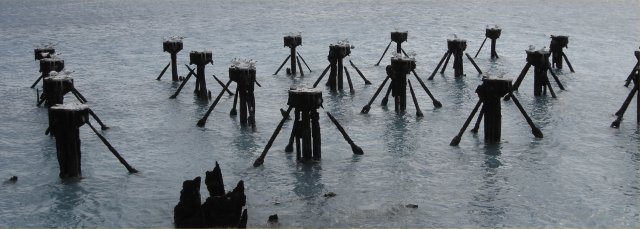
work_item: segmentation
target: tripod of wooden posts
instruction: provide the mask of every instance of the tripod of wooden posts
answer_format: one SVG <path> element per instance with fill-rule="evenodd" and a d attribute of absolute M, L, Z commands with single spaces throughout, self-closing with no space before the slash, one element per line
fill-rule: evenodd
<path fill-rule="evenodd" d="M 172 81 L 179 81 L 180 79 L 177 72 L 177 53 L 181 51 L 183 48 L 183 43 L 181 39 L 182 38 L 173 37 L 168 39 L 163 42 L 163 51 L 166 52 L 170 53 L 171 57 L 171 61 L 164 67 L 160 74 L 156 79 L 156 80 L 160 80 L 170 65 L 172 68 Z"/>
<path fill-rule="evenodd" d="M 448 39 L 447 44 L 448 50 L 443 56 L 435 69 L 428 79 L 428 80 L 432 80 L 444 61 L 444 66 L 442 66 L 441 74 L 444 74 L 447 65 L 452 55 L 454 57 L 453 68 L 455 77 L 460 77 L 464 76 L 463 63 L 463 53 L 473 65 L 479 74 L 482 74 L 482 72 L 473 59 L 469 54 L 464 52 L 467 47 L 467 41 L 464 39 L 455 38 L 453 39 Z"/>
<path fill-rule="evenodd" d="M 205 125 L 208 118 L 222 96 L 226 92 L 230 95 L 234 95 L 233 107 L 229 114 L 233 116 L 237 114 L 236 107 L 239 97 L 240 113 L 240 121 L 241 125 L 250 125 L 255 127 L 255 107 L 254 84 L 260 87 L 262 86 L 256 81 L 256 73 L 255 62 L 252 60 L 246 60 L 234 59 L 233 64 L 229 69 L 229 81 L 224 85 L 214 74 L 214 78 L 223 88 L 205 114 L 198 122 L 197 126 L 202 127 Z M 236 82 L 236 94 L 232 93 L 228 88 L 231 82 Z"/>
<path fill-rule="evenodd" d="M 137 173 L 138 171 L 129 165 L 125 160 L 97 130 L 93 126 L 89 121 L 88 117 L 91 112 L 88 106 L 84 104 L 69 103 L 67 104 L 58 104 L 49 108 L 49 127 L 52 134 L 56 140 L 56 151 L 60 169 L 59 178 L 75 178 L 81 176 L 81 154 L 79 128 L 86 123 L 92 130 L 116 157 L 126 168 L 131 173 Z"/>
<path fill-rule="evenodd" d="M 478 55 L 485 43 L 487 39 L 491 39 L 491 57 L 492 59 L 497 58 L 495 59 L 499 58 L 499 57 L 496 51 L 496 40 L 500 37 L 501 33 L 501 27 L 500 29 L 497 25 L 494 27 L 490 27 L 486 28 L 485 33 L 485 38 L 477 52 L 473 58 L 477 58 Z"/>
<path fill-rule="evenodd" d="M 207 89 L 206 85 L 205 72 L 205 68 L 207 64 L 213 64 L 212 51 L 190 51 L 190 64 L 195 64 L 197 68 L 197 72 L 195 72 L 187 65 L 186 65 L 190 72 L 185 78 L 174 94 L 169 98 L 173 99 L 176 98 L 184 86 L 188 81 L 192 75 L 196 75 L 196 79 L 194 92 L 198 98 L 207 100 L 211 97 Z"/>
<path fill-rule="evenodd" d="M 313 85 L 314 89 L 316 87 L 328 71 L 330 70 L 329 77 L 326 84 L 330 89 L 334 91 L 343 89 L 343 79 L 344 77 L 343 72 L 346 76 L 351 93 L 355 92 L 354 91 L 352 82 L 347 66 L 343 66 L 343 62 L 344 58 L 350 55 L 351 51 L 351 45 L 346 41 L 341 41 L 335 45 L 330 43 L 329 50 L 329 54 L 327 57 L 330 64 L 327 66 Z M 350 65 L 354 68 L 367 85 L 372 84 L 362 73 L 350 59 L 349 61 Z"/>
<path fill-rule="evenodd" d="M 558 69 L 562 69 L 563 67 L 563 59 L 566 61 L 569 68 L 571 72 L 575 72 L 569 60 L 563 50 L 564 48 L 568 48 L 568 36 L 557 36 L 551 35 L 551 40 L 549 48 L 552 58 L 552 67 L 554 67 Z"/>
<path fill-rule="evenodd" d="M 459 143 L 463 134 L 480 107 L 481 104 L 482 107 L 474 128 L 473 127 L 472 132 L 477 133 L 480 123 L 484 116 L 484 140 L 486 144 L 498 143 L 501 138 L 501 103 L 500 98 L 506 95 L 510 95 L 521 113 L 524 117 L 531 128 L 534 136 L 538 138 L 543 138 L 543 135 L 539 128 L 537 128 L 518 100 L 512 93 L 512 85 L 510 79 L 494 78 L 483 78 L 483 83 L 477 87 L 476 92 L 478 94 L 479 100 L 466 120 L 458 134 L 458 135 L 453 138 L 450 144 L 452 146 L 457 146 Z"/>
<path fill-rule="evenodd" d="M 300 53 L 296 51 L 296 47 L 302 45 L 302 38 L 299 34 L 297 35 L 289 35 L 284 37 L 284 47 L 290 47 L 290 54 L 283 62 L 276 71 L 273 75 L 277 75 L 278 73 L 286 63 L 286 62 L 290 60 L 290 68 L 287 68 L 286 71 L 288 75 L 295 75 L 297 71 L 296 67 L 298 67 L 300 72 L 300 76 L 304 76 L 304 72 L 301 63 L 301 59 L 311 73 L 312 71 Z M 297 62 L 297 66 L 296 65 Z"/>
<path fill-rule="evenodd" d="M 321 160 L 321 138 L 318 109 L 323 106 L 322 91 L 314 88 L 310 89 L 304 88 L 292 88 L 289 90 L 288 109 L 283 112 L 283 117 L 277 126 L 275 130 L 261 154 L 255 161 L 253 165 L 257 167 L 263 164 L 265 158 L 275 139 L 279 133 L 284 123 L 289 117 L 290 112 L 295 109 L 294 113 L 295 118 L 290 138 L 288 144 L 285 148 L 285 152 L 292 152 L 294 141 L 296 150 L 296 158 L 298 161 Z M 338 129 L 344 138 L 351 147 L 353 153 L 359 155 L 363 154 L 362 149 L 353 142 L 344 129 L 334 117 L 329 112 L 325 112 Z"/>
<path fill-rule="evenodd" d="M 375 65 L 375 66 L 379 66 L 379 65 L 381 61 L 384 57 L 392 43 L 395 42 L 396 44 L 396 52 L 394 53 L 404 53 L 404 51 L 402 47 L 402 43 L 407 41 L 408 35 L 408 31 L 395 31 L 390 33 L 391 40 L 390 41 L 379 60 Z"/>
<path fill-rule="evenodd" d="M 513 86 L 513 91 L 518 90 L 521 83 L 529 70 L 531 66 L 534 66 L 534 96 L 541 96 L 544 92 L 546 95 L 547 88 L 554 99 L 556 95 L 551 85 L 547 72 L 551 73 L 551 74 L 561 90 L 566 90 L 562 84 L 556 74 L 552 71 L 550 67 L 551 65 L 549 61 L 550 52 L 543 49 L 537 50 L 530 49 L 526 51 L 527 56 L 526 61 L 527 63 L 516 80 Z M 505 101 L 509 100 L 510 96 L 506 96 Z"/>
<path fill-rule="evenodd" d="M 362 108 L 361 113 L 365 114 L 369 112 L 371 105 L 375 100 L 389 79 L 392 79 L 386 94 L 381 103 L 382 106 L 386 106 L 390 94 L 394 99 L 394 108 L 397 113 L 405 112 L 406 108 L 407 98 L 406 92 L 407 86 L 410 91 L 416 111 L 416 115 L 420 117 L 424 116 L 420 109 L 416 96 L 411 83 L 407 76 L 411 72 L 416 68 L 415 59 L 405 56 L 399 53 L 398 53 L 393 57 L 391 59 L 391 64 L 386 67 L 387 76 L 368 103 Z M 435 108 L 443 107 L 442 105 L 432 94 L 421 79 L 416 75 L 414 74 L 415 77 L 431 99 Z"/>

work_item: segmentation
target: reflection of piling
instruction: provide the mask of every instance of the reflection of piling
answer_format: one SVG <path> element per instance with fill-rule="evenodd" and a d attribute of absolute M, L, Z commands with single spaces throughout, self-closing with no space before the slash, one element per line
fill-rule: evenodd
<path fill-rule="evenodd" d="M 297 72 L 297 68 L 299 68 L 300 74 L 301 76 L 305 76 L 300 62 L 302 61 L 306 66 L 309 70 L 311 72 L 310 68 L 302 56 L 296 51 L 296 47 L 302 45 L 302 39 L 301 35 L 297 34 L 298 35 L 289 35 L 284 37 L 284 47 L 290 47 L 290 54 L 283 62 L 274 74 L 277 75 L 278 73 L 286 63 L 290 59 L 290 68 L 287 68 L 287 74 L 291 75 L 295 75 Z M 297 67 L 296 65 L 297 62 Z"/>
<path fill-rule="evenodd" d="M 208 99 L 208 92 L 206 84 L 205 75 L 205 66 L 210 63 L 213 64 L 212 53 L 209 51 L 190 51 L 190 64 L 194 64 L 197 66 L 196 75 L 196 83 L 194 93 L 200 98 L 204 99 Z"/>
<path fill-rule="evenodd" d="M 285 148 L 285 151 L 289 152 L 293 151 L 295 142 L 296 158 L 301 161 L 316 160 L 321 159 L 321 136 L 319 122 L 319 114 L 317 110 L 322 107 L 322 91 L 318 89 L 296 88 L 290 88 L 289 93 L 288 103 L 289 108 L 284 113 L 282 118 L 261 154 L 259 158 L 254 161 L 254 166 L 257 167 L 263 164 L 265 157 L 282 127 L 284 123 L 288 118 L 291 111 L 294 110 L 295 118 L 290 139 L 288 144 Z M 327 114 L 351 147 L 354 154 L 363 154 L 362 149 L 355 144 L 347 134 L 345 130 L 328 111 Z"/>
<path fill-rule="evenodd" d="M 513 86 L 513 90 L 518 90 L 519 86 L 529 70 L 532 65 L 534 68 L 534 96 L 541 96 L 548 89 L 554 99 L 556 95 L 551 85 L 550 81 L 548 77 L 547 72 L 551 73 L 551 74 L 561 90 L 565 89 L 555 73 L 550 68 L 551 65 L 549 61 L 550 52 L 543 49 L 537 50 L 530 49 L 526 51 L 527 56 L 526 61 L 527 63 L 521 72 L 519 76 Z M 511 97 L 507 96 L 504 100 L 508 100 Z"/>
<path fill-rule="evenodd" d="M 404 52 L 402 48 L 402 43 L 406 41 L 407 41 L 408 35 L 408 31 L 393 31 L 395 32 L 391 32 L 390 37 L 391 35 L 391 40 L 388 45 L 385 49 L 382 55 L 379 60 L 374 66 L 378 66 L 388 50 L 392 42 L 396 42 L 396 53 L 400 53 Z"/>
<path fill-rule="evenodd" d="M 571 72 L 574 72 L 574 70 L 566 55 L 563 51 L 564 48 L 568 48 L 568 36 L 557 36 L 551 35 L 551 40 L 549 48 L 552 58 L 552 67 L 554 67 L 558 69 L 562 69 L 563 67 L 563 59 L 566 60 Z"/>
<path fill-rule="evenodd" d="M 55 57 L 51 57 L 43 58 L 39 59 L 40 63 L 40 70 L 41 74 L 37 80 L 32 84 L 31 88 L 34 88 L 40 80 L 49 76 L 50 72 L 53 71 L 59 72 L 63 70 L 64 68 L 64 60 L 59 57 Z"/>
<path fill-rule="evenodd" d="M 88 106 L 81 104 L 67 104 L 63 105 L 52 106 L 49 110 L 50 131 L 56 140 L 56 150 L 60 169 L 59 178 L 72 178 L 81 176 L 81 157 L 79 129 L 88 120 L 89 110 Z"/>
<path fill-rule="evenodd" d="M 469 116 L 467 118 L 457 136 L 454 137 L 450 144 L 452 146 L 457 146 L 459 143 L 463 134 L 480 107 L 481 104 L 482 106 L 476 126 L 472 131 L 473 132 L 477 131 L 478 126 L 482 118 L 484 118 L 484 141 L 488 144 L 499 143 L 501 138 L 501 108 L 500 99 L 506 95 L 510 95 L 523 116 L 532 130 L 533 135 L 538 138 L 542 138 L 543 136 L 542 132 L 536 127 L 522 106 L 512 93 L 511 79 L 493 78 L 483 78 L 483 83 L 477 87 L 476 92 L 478 94 L 479 100 Z"/>
<path fill-rule="evenodd" d="M 467 46 L 467 41 L 464 39 L 454 38 L 456 39 L 447 39 L 447 46 L 448 50 L 443 56 L 441 60 L 438 64 L 436 68 L 428 79 L 431 81 L 444 61 L 444 66 L 442 66 L 441 75 L 445 72 L 446 67 L 448 64 L 449 60 L 453 55 L 454 59 L 453 65 L 454 71 L 454 76 L 459 77 L 464 76 L 463 63 L 463 53 L 468 58 L 480 75 L 482 72 L 470 55 L 465 53 Z"/>
<path fill-rule="evenodd" d="M 170 39 L 163 42 L 163 51 L 166 52 L 170 53 L 171 57 L 171 61 L 169 65 L 171 65 L 172 73 L 172 81 L 179 81 L 179 77 L 177 71 L 177 53 L 181 51 L 183 48 L 183 44 L 182 40 L 176 39 Z M 159 80 L 165 72 L 168 66 L 168 64 L 157 78 Z"/>

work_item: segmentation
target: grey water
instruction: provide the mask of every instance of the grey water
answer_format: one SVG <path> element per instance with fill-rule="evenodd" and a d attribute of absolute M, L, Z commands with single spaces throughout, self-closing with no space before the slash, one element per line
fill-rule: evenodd
<path fill-rule="evenodd" d="M 632 52 L 640 46 L 640 4 L 637 0 L 529 1 L 522 0 L 388 1 L 264 1 L 88 0 L 14 1 L 4 0 L 0 4 L 0 180 L 0 227 L 173 227 L 173 208 L 178 202 L 182 181 L 203 175 L 219 161 L 228 190 L 244 179 L 250 227 L 266 227 L 268 215 L 278 214 L 282 226 L 297 227 L 640 227 L 640 139 L 633 101 L 619 129 L 608 127 L 631 88 L 622 87 L 625 79 L 636 62 Z M 482 130 L 477 134 L 466 132 L 459 146 L 448 146 L 477 101 L 475 90 L 482 78 L 465 59 L 465 78 L 455 79 L 450 64 L 444 75 L 437 74 L 433 81 L 426 80 L 446 50 L 446 39 L 454 35 L 468 40 L 467 52 L 473 56 L 483 40 L 485 26 L 497 24 L 504 30 L 496 45 L 500 58 L 491 61 L 488 42 L 475 62 L 487 73 L 515 79 L 525 64 L 525 51 L 531 44 L 539 48 L 549 45 L 549 35 L 570 35 L 569 49 L 564 50 L 577 72 L 571 73 L 566 67 L 557 73 L 567 90 L 556 89 L 557 98 L 533 96 L 532 71 L 525 79 L 516 95 L 545 137 L 537 140 L 513 102 L 503 102 L 502 139 L 499 145 L 484 145 Z M 111 129 L 101 132 L 140 174 L 129 174 L 86 125 L 81 127 L 83 179 L 76 181 L 60 181 L 54 139 L 43 134 L 48 125 L 47 110 L 36 106 L 36 90 L 29 87 L 39 75 L 37 62 L 33 60 L 33 47 L 43 43 L 53 43 L 91 107 Z M 350 68 L 355 91 L 330 92 L 321 82 L 325 104 L 321 116 L 323 159 L 318 163 L 298 164 L 293 154 L 283 152 L 293 123 L 287 122 L 261 167 L 252 167 L 281 117 L 279 108 L 286 108 L 287 90 L 291 85 L 311 85 L 327 65 L 328 45 L 347 38 L 354 46 L 350 58 L 373 84 L 365 85 Z M 212 50 L 215 62 L 205 70 L 225 80 L 232 58 L 257 59 L 257 75 L 262 87 L 256 87 L 256 129 L 241 127 L 237 118 L 229 116 L 233 97 L 224 95 L 203 129 L 195 126 L 210 104 L 193 97 L 194 82 L 189 82 L 177 99 L 168 99 L 178 87 L 166 74 L 161 81 L 154 80 L 169 61 L 169 54 L 162 52 L 163 36 L 184 35 L 184 50 L 178 54 L 179 74 L 185 76 L 189 50 Z M 409 30 L 405 50 L 416 53 L 417 72 L 444 107 L 435 109 L 427 95 L 411 77 L 424 117 L 419 119 L 411 102 L 403 116 L 381 105 L 379 96 L 368 115 L 359 114 L 384 78 L 389 53 L 380 66 L 374 66 L 389 41 L 389 31 Z M 314 72 L 305 71 L 305 77 L 272 75 L 290 51 L 281 45 L 284 34 L 301 31 L 304 43 L 298 49 Z M 356 156 L 323 111 L 331 112 L 366 154 Z M 210 76 L 206 81 L 214 97 L 221 89 Z M 17 183 L 2 182 L 17 175 Z M 323 197 L 328 192 L 337 193 L 333 198 Z M 406 204 L 416 204 L 419 208 L 406 208 Z"/>

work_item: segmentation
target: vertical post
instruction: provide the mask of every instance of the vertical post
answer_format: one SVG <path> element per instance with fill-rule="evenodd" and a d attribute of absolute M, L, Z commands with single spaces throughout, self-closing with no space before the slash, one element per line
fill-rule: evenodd
<path fill-rule="evenodd" d="M 319 121 L 319 114 L 316 110 L 312 110 L 311 113 L 311 126 L 312 130 L 313 146 L 313 159 L 317 160 L 321 159 L 321 135 Z"/>
<path fill-rule="evenodd" d="M 239 96 L 240 112 L 240 121 L 241 125 L 243 125 L 247 124 L 247 110 L 248 106 L 247 101 L 246 95 L 247 97 L 247 90 L 244 84 L 240 82 L 237 83 L 237 84 Z"/>
<path fill-rule="evenodd" d="M 481 115 L 484 117 L 484 141 L 488 144 L 499 143 L 501 138 L 501 98 L 511 91 L 511 79 L 493 78 L 483 78 L 483 84 L 477 88 L 476 92 L 483 103 Z"/>
<path fill-rule="evenodd" d="M 175 36 L 171 36 L 171 37 L 166 38 L 164 42 L 163 43 L 163 51 L 168 52 L 170 53 L 171 57 L 171 62 L 170 64 L 172 68 L 172 81 L 177 82 L 175 81 L 179 81 L 179 77 L 177 71 L 177 53 L 181 51 L 183 47 L 182 37 Z M 158 81 L 164 72 L 165 71 L 163 71 L 158 78 Z"/>
<path fill-rule="evenodd" d="M 302 133 L 302 156 L 304 160 L 308 160 L 312 158 L 313 157 L 311 131 L 312 133 L 311 128 L 310 110 L 306 109 L 302 109 L 302 126 L 303 124 Z"/>
<path fill-rule="evenodd" d="M 557 36 L 551 35 L 551 40 L 549 48 L 552 56 L 552 60 L 553 66 L 554 66 L 558 69 L 562 69 L 563 65 L 563 48 L 567 47 L 568 43 L 568 36 Z"/>
<path fill-rule="evenodd" d="M 343 64 L 343 58 L 338 58 L 337 63 L 337 69 L 338 73 L 337 78 L 337 85 L 339 90 L 343 89 L 343 71 L 344 73 Z"/>
<path fill-rule="evenodd" d="M 499 58 L 497 53 L 496 50 L 496 40 L 500 37 L 501 33 L 501 28 L 500 28 L 496 25 L 496 26 L 491 28 L 487 27 L 486 29 L 485 36 L 490 39 L 491 39 L 491 58 Z"/>
<path fill-rule="evenodd" d="M 172 52 L 171 55 L 171 59 L 172 77 L 172 81 L 179 81 L 179 79 L 177 71 L 177 52 Z"/>
<path fill-rule="evenodd" d="M 208 92 L 206 84 L 205 66 L 210 63 L 213 64 L 212 52 L 208 51 L 190 51 L 190 64 L 194 64 L 197 66 L 196 79 L 196 87 L 195 92 L 198 97 L 204 99 L 208 99 Z"/>
<path fill-rule="evenodd" d="M 491 58 L 498 58 L 498 56 L 496 50 L 496 39 L 491 39 Z"/>
<path fill-rule="evenodd" d="M 290 46 L 291 55 L 290 53 L 291 57 L 290 65 L 291 67 L 291 74 L 294 75 L 296 74 L 296 60 L 298 59 L 294 57 L 297 57 L 296 50 L 296 46 L 292 46 L 291 48 Z"/>
<path fill-rule="evenodd" d="M 447 42 L 448 50 L 453 54 L 450 54 L 454 56 L 454 61 L 453 65 L 454 71 L 454 76 L 456 77 L 460 77 L 464 75 L 463 66 L 463 56 L 464 52 L 466 49 L 467 45 L 466 40 L 457 38 L 453 38 L 455 39 L 448 39 Z M 446 63 L 445 66 L 446 68 Z"/>
<path fill-rule="evenodd" d="M 81 157 L 79 129 L 88 119 L 88 106 L 81 104 L 61 104 L 50 107 L 49 110 L 49 114 L 50 130 L 56 141 L 57 158 L 59 163 L 60 169 L 59 178 L 73 178 L 81 176 Z"/>
<path fill-rule="evenodd" d="M 454 61 L 453 65 L 454 71 L 454 76 L 457 77 L 461 77 L 464 75 L 463 66 L 463 62 L 462 52 L 454 52 Z"/>

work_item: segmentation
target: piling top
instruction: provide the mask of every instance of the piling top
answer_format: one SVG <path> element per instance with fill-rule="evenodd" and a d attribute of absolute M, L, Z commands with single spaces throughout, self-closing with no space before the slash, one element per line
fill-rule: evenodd
<path fill-rule="evenodd" d="M 257 69 L 255 67 L 256 61 L 252 59 L 247 59 L 235 58 L 231 60 L 231 64 L 230 68 L 241 69 L 249 70 L 249 69 L 253 70 Z"/>
<path fill-rule="evenodd" d="M 64 68 L 64 61 L 63 59 L 56 55 L 51 55 L 49 56 L 51 57 L 47 58 L 40 59 L 40 72 L 44 73 L 48 73 L 52 71 L 61 72 Z"/>
<path fill-rule="evenodd" d="M 68 72 L 64 72 L 51 71 L 48 77 L 44 78 L 45 81 L 73 81 L 73 79 Z"/>
<path fill-rule="evenodd" d="M 447 39 L 448 50 L 454 52 L 461 52 L 466 50 L 467 45 L 467 41 L 468 40 L 455 37 L 456 38 L 453 38 Z"/>
<path fill-rule="evenodd" d="M 341 59 L 351 54 L 351 46 L 348 40 L 344 40 L 340 41 L 339 40 L 337 44 L 330 44 L 329 49 L 330 47 L 329 56 L 330 57 Z"/>
<path fill-rule="evenodd" d="M 401 43 L 407 41 L 408 35 L 408 31 L 395 31 L 391 32 L 391 40 L 397 43 Z"/>
<path fill-rule="evenodd" d="M 415 69 L 416 68 L 415 59 L 416 58 L 404 56 L 400 53 L 395 53 L 391 58 L 391 66 L 392 66 L 394 70 L 399 71 L 397 70 L 408 72 Z"/>
<path fill-rule="evenodd" d="M 79 103 L 74 103 L 57 104 L 49 108 L 52 110 L 57 110 L 76 111 L 80 111 L 89 109 L 89 106 L 85 104 Z"/>
<path fill-rule="evenodd" d="M 494 27 L 490 27 L 487 25 L 485 33 L 485 36 L 491 39 L 495 39 L 499 38 L 501 34 L 501 30 L 502 30 L 498 25 L 494 25 Z"/>
<path fill-rule="evenodd" d="M 483 84 L 475 91 L 481 96 L 490 95 L 494 97 L 503 97 L 512 90 L 512 79 L 497 77 L 483 76 Z"/>
<path fill-rule="evenodd" d="M 34 50 L 35 60 L 39 60 L 50 57 L 51 54 L 55 54 L 55 49 L 52 47 L 42 47 L 38 48 L 35 48 Z"/>
<path fill-rule="evenodd" d="M 182 39 L 185 37 L 177 36 L 172 36 L 164 38 L 163 45 L 163 51 L 166 52 L 172 53 L 176 53 L 182 50 L 183 48 L 183 44 Z"/>
<path fill-rule="evenodd" d="M 294 48 L 297 46 L 302 45 L 302 38 L 300 33 L 289 33 L 288 35 L 284 36 L 284 46 L 287 47 Z"/>
<path fill-rule="evenodd" d="M 212 52 L 204 50 L 205 51 L 191 51 L 189 55 L 190 55 L 190 64 L 201 65 L 205 65 L 209 63 L 213 64 Z"/>
<path fill-rule="evenodd" d="M 550 37 L 552 41 L 551 42 L 550 48 L 554 49 L 554 46 L 558 46 L 562 48 L 567 47 L 568 45 L 568 36 L 558 35 L 559 36 L 553 35 L 550 36 Z"/>
<path fill-rule="evenodd" d="M 300 87 L 294 87 L 290 88 L 289 92 L 288 105 L 298 109 L 317 109 L 322 106 L 323 101 L 322 96 L 322 90 L 315 88 L 307 88 L 302 86 Z"/>
<path fill-rule="evenodd" d="M 536 50 L 534 46 L 530 46 L 529 49 L 525 50 L 527 54 L 527 56 L 526 61 L 536 67 L 539 67 L 545 65 L 543 64 L 548 64 L 548 58 L 550 57 L 550 53 L 548 49 L 546 47 Z"/>

